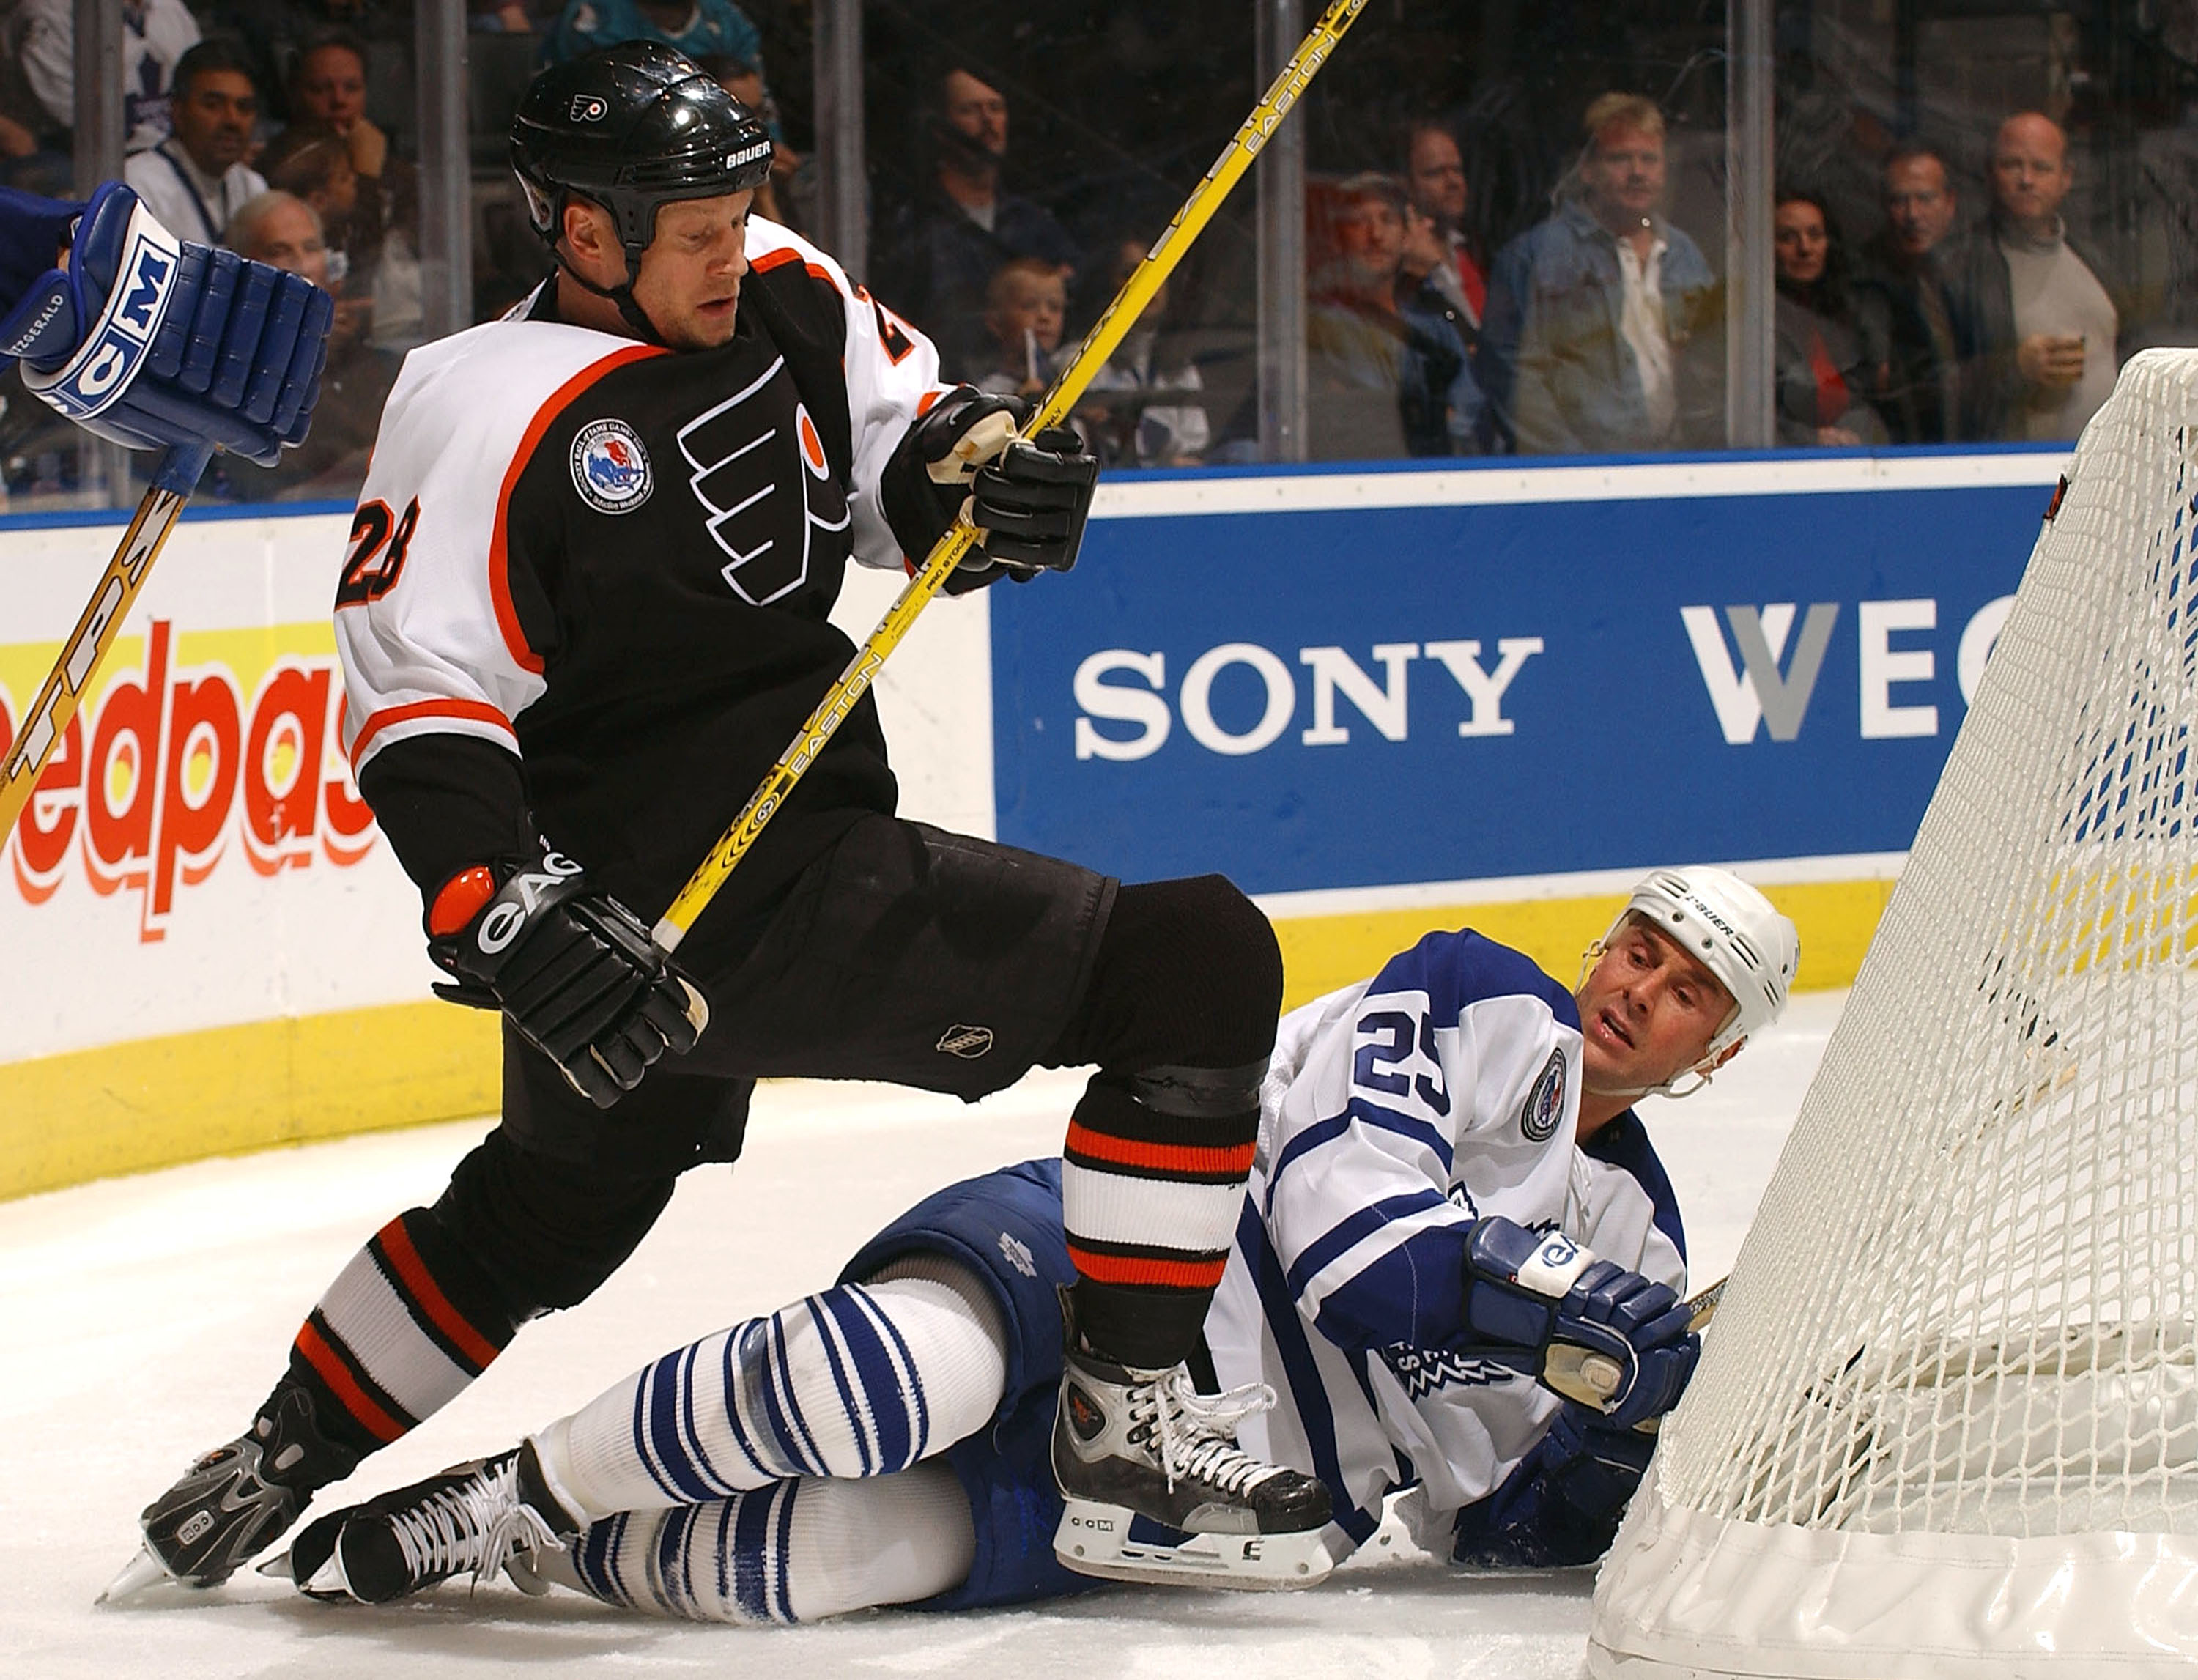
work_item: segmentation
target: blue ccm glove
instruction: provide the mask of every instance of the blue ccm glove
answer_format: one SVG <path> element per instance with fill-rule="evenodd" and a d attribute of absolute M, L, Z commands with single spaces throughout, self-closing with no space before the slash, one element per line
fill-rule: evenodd
<path fill-rule="evenodd" d="M 1568 1567 L 1594 1563 L 1606 1553 L 1654 1450 L 1654 1438 L 1632 1429 L 1612 1429 L 1600 1415 L 1579 1404 L 1566 1404 L 1543 1438 L 1491 1496 L 1462 1509 L 1455 1520 L 1451 1561 L 1463 1567 L 1484 1569 Z"/>
<path fill-rule="evenodd" d="M 20 358 L 25 387 L 85 430 L 135 449 L 215 445 L 265 466 L 305 437 L 318 390 L 334 299 L 303 277 L 200 243 L 177 241 L 122 183 L 107 183 L 83 206 L 0 188 L 0 356 Z M 65 266 L 46 266 L 74 225 Z"/>
<path fill-rule="evenodd" d="M 1477 1352 L 1532 1375 L 1555 1392 L 1600 1410 L 1608 1426 L 1625 1428 L 1660 1416 L 1677 1404 L 1700 1356 L 1700 1339 L 1689 1330 L 1690 1311 L 1672 1289 L 1597 1257 L 1560 1232 L 1540 1236 L 1508 1219 L 1492 1217 L 1477 1221 L 1468 1231 L 1466 1313 Z"/>

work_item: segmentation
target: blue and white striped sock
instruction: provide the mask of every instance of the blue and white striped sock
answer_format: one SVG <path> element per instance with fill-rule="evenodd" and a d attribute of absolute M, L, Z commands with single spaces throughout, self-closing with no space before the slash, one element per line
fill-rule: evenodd
<path fill-rule="evenodd" d="M 756 1625 L 788 1625 L 878 1605 L 911 1602 L 948 1590 L 966 1578 L 975 1549 L 967 1496 L 947 1466 L 925 1465 L 904 1474 L 864 1480 L 790 1479 L 720 1500 L 671 1509 L 619 1514 L 593 1524 L 573 1546 L 570 1577 L 561 1569 L 546 1572 L 608 1602 L 645 1613 L 686 1619 Z"/>
<path fill-rule="evenodd" d="M 929 1256 L 900 1262 L 875 1279 L 812 1295 L 766 1318 L 752 1319 L 664 1356 L 533 1437 L 545 1472 L 561 1498 L 585 1520 L 715 1500 L 796 1477 L 874 1477 L 904 1470 L 989 1424 L 1005 1389 L 1005 1338 L 997 1307 L 986 1287 L 953 1263 Z"/>

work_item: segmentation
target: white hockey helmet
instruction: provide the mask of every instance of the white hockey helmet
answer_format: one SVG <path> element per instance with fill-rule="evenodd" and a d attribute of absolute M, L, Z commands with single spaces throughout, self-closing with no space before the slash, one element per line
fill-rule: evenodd
<path fill-rule="evenodd" d="M 1590 961 L 1606 948 L 1630 916 L 1639 916 L 1656 927 L 1710 969 L 1735 1000 L 1735 1008 L 1712 1038 L 1695 1071 L 1707 1078 L 1707 1070 L 1725 1049 L 1777 1020 L 1785 1007 L 1799 964 L 1798 930 L 1758 891 L 1726 869 L 1699 865 L 1654 870 L 1637 885 L 1625 906 L 1590 952 Z"/>

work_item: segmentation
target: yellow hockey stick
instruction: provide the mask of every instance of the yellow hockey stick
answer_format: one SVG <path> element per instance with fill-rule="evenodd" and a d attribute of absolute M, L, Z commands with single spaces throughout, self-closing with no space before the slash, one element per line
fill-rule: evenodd
<path fill-rule="evenodd" d="M 1025 438 L 1063 421 L 1141 314 L 1333 51 L 1367 0 L 1334 0 L 1090 331 L 1022 428 Z M 974 544 L 978 534 L 964 517 L 957 516 L 735 820 L 705 858 L 652 931 L 654 942 L 667 953 L 674 950 L 871 683 L 885 660 Z"/>
<path fill-rule="evenodd" d="M 32 795 L 38 776 L 67 729 L 213 451 L 211 445 L 178 445 L 166 451 L 150 485 L 60 656 L 22 719 L 0 764 L 0 848 Z"/>

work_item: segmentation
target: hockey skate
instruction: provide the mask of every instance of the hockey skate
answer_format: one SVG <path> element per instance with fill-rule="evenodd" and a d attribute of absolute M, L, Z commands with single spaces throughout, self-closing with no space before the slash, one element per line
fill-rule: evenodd
<path fill-rule="evenodd" d="M 96 1602 L 117 1603 L 162 1580 L 195 1590 L 217 1586 L 257 1551 L 278 1538 L 297 1520 L 315 1489 L 351 1473 L 358 1456 L 324 1439 L 315 1424 L 311 1398 L 305 1391 L 287 1381 L 279 1386 L 247 1434 L 201 1456 L 177 1484 L 145 1509 L 140 1518 L 145 1544 Z"/>
<path fill-rule="evenodd" d="M 515 1565 L 515 1578 L 525 1587 L 524 1560 L 538 1551 L 561 1549 L 580 1528 L 550 1493 L 531 1443 L 494 1457 L 460 1465 L 369 1502 L 326 1515 L 304 1531 L 287 1556 L 263 1566 L 263 1572 L 288 1575 L 305 1595 L 321 1601 L 380 1604 L 410 1596 L 463 1572 L 481 1582 Z"/>
<path fill-rule="evenodd" d="M 1261 1383 L 1211 1396 L 1196 1392 L 1184 1368 L 1161 1372 L 1126 1369 L 1083 1351 L 1068 1352 L 1052 1444 L 1052 1466 L 1066 1505 L 1054 1542 L 1058 1560 L 1078 1572 L 1117 1580 L 1252 1589 L 1294 1588 L 1315 1584 L 1335 1565 L 1323 1534 L 1331 1510 L 1328 1490 L 1314 1477 L 1255 1458 L 1238 1447 L 1234 1433 L 1245 1421 L 1274 1404 L 1274 1392 Z"/>

